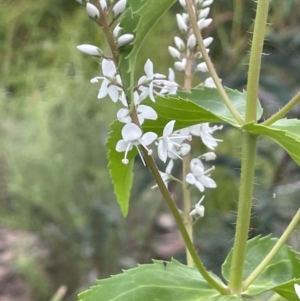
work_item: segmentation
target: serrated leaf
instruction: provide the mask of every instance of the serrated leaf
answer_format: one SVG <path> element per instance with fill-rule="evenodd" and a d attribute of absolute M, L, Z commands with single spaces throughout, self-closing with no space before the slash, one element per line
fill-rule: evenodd
<path fill-rule="evenodd" d="M 130 9 L 128 9 L 124 15 L 120 25 L 123 29 L 122 34 L 127 33 L 134 34 L 135 36 L 134 41 L 129 45 L 120 48 L 120 58 L 119 67 L 123 72 L 127 72 L 130 76 L 122 76 L 123 84 L 128 91 L 132 88 L 133 82 L 132 83 L 135 64 L 136 58 L 140 48 L 144 40 L 153 27 L 158 21 L 169 9 L 177 0 L 163 0 L 165 1 L 157 0 L 138 0 L 140 1 L 133 0 L 129 1 Z"/>
<path fill-rule="evenodd" d="M 172 120 L 176 120 L 176 129 L 182 128 L 196 124 L 207 122 L 221 122 L 229 124 L 236 127 L 240 127 L 224 103 L 216 89 L 206 88 L 201 89 L 194 89 L 190 92 L 180 92 L 176 95 L 170 95 L 166 97 L 156 96 L 156 102 L 145 101 L 145 104 L 149 105 L 155 109 L 159 117 L 157 121 L 148 121 L 143 128 L 147 131 L 153 131 L 160 133 L 168 121 Z M 226 91 L 232 100 L 234 105 L 242 116 L 245 114 L 246 92 L 241 92 L 227 88 Z M 257 113 L 259 117 L 262 113 L 262 109 L 260 105 L 258 105 Z"/>
<path fill-rule="evenodd" d="M 296 301 L 296 300 L 292 285 L 296 279 L 300 278 L 300 261 L 297 253 L 288 246 L 284 245 L 269 264 L 263 272 L 251 285 L 244 293 L 248 295 L 256 295 L 271 290 L 276 292 L 284 297 L 288 295 L 290 301 Z M 248 241 L 247 246 L 246 258 L 244 268 L 243 280 L 245 280 L 254 270 L 266 256 L 274 246 L 278 240 L 270 236 L 262 237 L 258 236 Z M 232 258 L 232 250 L 228 255 L 222 267 L 222 274 L 225 279 L 228 280 Z"/>
<path fill-rule="evenodd" d="M 284 148 L 298 165 L 300 165 L 300 120 L 296 119 L 281 119 L 276 122 L 270 126 L 266 126 L 258 124 L 248 124 L 243 127 L 244 129 L 253 132 L 251 133 L 259 134 L 267 136 L 272 139 Z"/>
<path fill-rule="evenodd" d="M 114 192 L 116 196 L 123 215 L 126 216 L 128 212 L 130 193 L 133 181 L 133 171 L 134 161 L 133 159 L 137 151 L 133 150 L 128 154 L 129 164 L 122 164 L 122 160 L 124 156 L 124 152 L 117 152 L 115 148 L 118 141 L 122 138 L 121 133 L 122 127 L 125 125 L 117 121 L 115 121 L 111 126 L 111 131 L 108 138 L 106 145 L 108 149 L 108 160 L 109 162 L 108 167 L 110 172 L 110 176 L 114 185 Z"/>
<path fill-rule="evenodd" d="M 161 300 L 168 301 L 220 301 L 245 301 L 245 298 L 234 296 L 222 296 L 216 290 L 209 286 L 196 269 L 188 267 L 174 260 L 170 262 L 156 261 L 152 264 L 142 265 L 136 268 L 124 271 L 124 273 L 119 275 L 113 276 L 109 279 L 97 281 L 97 285 L 84 292 L 78 296 L 81 301 L 144 301 L 157 301 Z"/>

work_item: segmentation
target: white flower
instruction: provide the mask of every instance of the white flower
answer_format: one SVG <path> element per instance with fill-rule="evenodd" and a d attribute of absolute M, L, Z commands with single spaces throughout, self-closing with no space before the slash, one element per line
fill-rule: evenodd
<path fill-rule="evenodd" d="M 130 150 L 135 146 L 137 149 L 143 163 L 145 166 L 145 163 L 138 145 L 142 145 L 148 152 L 148 156 L 152 154 L 152 150 L 147 147 L 149 145 L 155 141 L 157 137 L 157 134 L 150 132 L 143 134 L 141 129 L 135 124 L 131 123 L 127 123 L 123 128 L 122 131 L 122 135 L 123 139 L 119 140 L 117 143 L 116 147 L 116 151 L 121 152 L 125 152 L 124 158 L 123 158 L 121 163 L 126 164 L 129 162 L 127 158 L 127 155 Z"/>
<path fill-rule="evenodd" d="M 191 160 L 190 165 L 191 173 L 186 174 L 186 182 L 192 185 L 194 185 L 202 192 L 204 191 L 204 187 L 210 188 L 214 188 L 217 186 L 215 182 L 209 176 L 211 175 L 206 175 L 210 170 L 214 170 L 214 166 L 210 169 L 206 171 L 205 172 L 203 164 L 200 159 L 195 158 Z"/>
<path fill-rule="evenodd" d="M 124 46 L 125 45 L 131 42 L 132 40 L 133 42 L 134 36 L 135 35 L 129 34 L 123 34 L 125 35 L 121 35 L 117 40 L 117 43 L 118 47 Z"/>
<path fill-rule="evenodd" d="M 144 105 L 140 105 L 139 96 L 138 92 L 134 91 L 134 102 L 136 110 L 140 125 L 142 125 L 143 124 L 145 119 L 155 120 L 159 117 L 158 116 L 155 110 L 152 108 L 148 106 Z M 132 122 L 132 120 L 130 116 L 129 117 L 130 110 L 127 108 L 122 108 L 117 112 L 117 117 L 120 122 L 127 123 Z"/>
<path fill-rule="evenodd" d="M 89 17 L 94 20 L 98 20 L 100 15 L 98 10 L 97 7 L 90 3 L 87 3 L 86 6 L 86 10 Z"/>
<path fill-rule="evenodd" d="M 187 59 L 185 58 L 183 58 L 182 61 L 175 62 L 174 65 L 175 69 L 179 71 L 184 71 L 186 67 L 187 61 Z"/>
<path fill-rule="evenodd" d="M 175 48 L 171 46 L 169 46 L 168 49 L 171 56 L 175 59 L 180 60 L 181 58 L 181 53 Z"/>
<path fill-rule="evenodd" d="M 203 19 L 200 19 L 197 23 L 199 29 L 201 30 L 207 27 L 211 24 L 212 20 L 211 18 L 206 19 L 202 18 Z"/>
<path fill-rule="evenodd" d="M 103 53 L 101 49 L 93 45 L 85 44 L 81 44 L 83 45 L 78 45 L 77 48 L 80 51 L 84 53 L 92 56 L 96 56 L 101 57 Z"/>
<path fill-rule="evenodd" d="M 300 299 L 300 285 L 296 283 L 295 282 L 294 287 L 295 291 L 299 299 Z"/>
<path fill-rule="evenodd" d="M 204 216 L 205 208 L 201 203 L 205 197 L 206 196 L 202 196 L 202 197 L 199 201 L 195 206 L 195 207 L 190 213 L 191 216 L 195 219 L 196 219 L 200 218 Z"/>
<path fill-rule="evenodd" d="M 138 83 L 139 89 L 142 92 L 140 96 L 141 99 L 145 99 L 148 95 L 153 102 L 155 102 L 154 94 L 154 90 L 155 84 L 159 84 L 164 83 L 164 81 L 160 82 L 159 79 L 163 79 L 167 76 L 158 73 L 154 73 L 153 70 L 153 65 L 152 61 L 149 59 L 145 62 L 144 70 L 146 74 L 139 79 Z M 148 85 L 148 87 L 145 86 Z"/>
<path fill-rule="evenodd" d="M 185 139 L 189 139 L 190 141 L 191 137 L 189 136 L 184 136 L 176 134 L 173 134 L 173 131 L 176 120 L 171 120 L 173 121 L 168 122 L 165 127 L 163 131 L 163 136 L 159 138 L 158 139 L 158 155 L 160 159 L 164 162 L 166 162 L 168 156 L 168 152 L 172 153 L 176 156 L 180 158 L 180 156 L 178 155 L 172 150 L 174 145 L 178 147 L 179 149 L 181 142 Z"/>
<path fill-rule="evenodd" d="M 189 133 L 194 136 L 199 136 L 202 140 L 203 144 L 204 144 L 210 149 L 214 150 L 214 149 L 221 140 L 220 139 L 216 139 L 212 136 L 213 132 L 217 130 L 221 130 L 223 128 L 222 124 L 221 126 L 215 126 L 211 127 L 210 128 L 209 123 L 201 123 L 203 124 L 193 125 L 183 130 L 185 130 Z"/>
<path fill-rule="evenodd" d="M 168 81 L 163 81 L 163 85 L 164 84 L 161 90 L 158 94 L 161 95 L 167 94 L 170 95 L 174 95 L 177 93 L 178 85 L 175 81 L 175 74 L 172 68 L 167 69 L 169 70 L 168 77 Z"/>
<path fill-rule="evenodd" d="M 180 144 L 180 142 L 179 141 L 177 146 L 177 144 L 173 144 L 171 149 L 169 150 L 168 151 L 168 158 L 176 160 L 175 159 L 181 158 L 189 153 L 191 149 L 191 147 L 189 144 L 185 143 Z"/>
<path fill-rule="evenodd" d="M 184 33 L 187 33 L 188 29 L 188 27 L 182 15 L 178 14 L 176 14 L 177 23 L 180 30 L 181 31 Z"/>
<path fill-rule="evenodd" d="M 102 77 L 96 77 L 92 79 L 91 78 L 91 83 L 94 83 L 100 81 L 98 80 L 103 80 L 98 95 L 98 99 L 104 98 L 105 96 L 109 95 L 113 102 L 117 102 L 119 98 L 119 92 L 121 89 L 118 85 L 122 86 L 121 85 L 121 81 L 120 76 L 116 74 L 116 68 L 112 60 L 103 59 L 102 64 L 102 72 L 104 76 Z"/>
<path fill-rule="evenodd" d="M 208 68 L 205 62 L 201 62 L 203 63 L 200 63 L 196 66 L 195 71 L 206 72 L 208 71 Z"/>
<path fill-rule="evenodd" d="M 127 0 L 121 0 L 117 2 L 114 6 L 112 10 L 113 12 L 113 18 L 116 19 L 119 15 L 123 13 L 126 7 Z"/>
<path fill-rule="evenodd" d="M 189 49 L 193 49 L 196 45 L 196 38 L 194 34 L 191 34 L 188 38 L 187 42 L 187 46 Z"/>
<path fill-rule="evenodd" d="M 181 52 L 185 50 L 185 45 L 184 41 L 180 38 L 176 36 L 174 37 L 174 41 L 176 45 L 176 47 L 177 47 L 180 52 L 181 50 Z"/>
<path fill-rule="evenodd" d="M 163 172 L 159 171 L 163 181 L 166 187 L 168 188 L 168 184 L 171 180 L 172 179 L 171 172 L 173 168 L 174 164 L 173 160 L 170 160 L 170 161 L 167 166 L 165 172 Z M 156 188 L 158 185 L 157 184 L 151 187 L 152 188 Z"/>

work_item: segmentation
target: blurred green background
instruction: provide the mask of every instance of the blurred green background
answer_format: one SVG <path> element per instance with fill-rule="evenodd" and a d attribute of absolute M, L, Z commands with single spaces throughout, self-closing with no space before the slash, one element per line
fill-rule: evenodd
<path fill-rule="evenodd" d="M 105 143 L 110 124 L 115 118 L 116 108 L 109 99 L 97 99 L 98 85 L 88 83 L 91 78 L 101 73 L 95 60 L 77 51 L 76 46 L 80 44 L 94 44 L 106 49 L 100 29 L 88 19 L 84 8 L 75 1 L 51 0 L 38 1 L 0 0 L 0 224 L 0 228 L 11 231 L 22 230 L 21 235 L 26 238 L 27 233 L 33 233 L 39 241 L 32 244 L 28 239 L 18 240 L 13 267 L 22 277 L 30 290 L 31 300 L 49 300 L 61 284 L 69 288 L 63 300 L 76 300 L 77 293 L 93 283 L 95 278 L 102 278 L 142 262 L 151 262 L 151 258 L 169 259 L 172 255 L 184 261 L 183 249 L 169 221 L 168 210 L 162 202 L 159 192 L 149 188 L 153 185 L 152 178 L 138 160 L 129 216 L 125 221 L 121 215 L 115 199 L 107 168 Z M 218 185 L 217 189 L 208 191 L 205 201 L 206 215 L 196 226 L 195 235 L 197 248 L 207 267 L 217 273 L 233 241 L 240 163 L 240 133 L 226 126 L 217 136 L 224 140 L 217 149 L 216 171 L 212 175 Z M 300 89 L 300 3 L 296 0 L 272 0 L 264 53 L 260 91 L 260 99 L 265 108 L 264 118 L 275 112 Z M 300 169 L 281 148 L 265 138 L 259 141 L 254 207 L 250 236 L 273 234 L 279 236 L 299 206 Z M 218 0 L 212 7 L 213 24 L 204 32 L 204 36 L 213 36 L 215 40 L 211 47 L 211 55 L 224 85 L 241 90 L 245 88 L 247 77 L 247 65 L 255 3 L 248 0 Z M 155 72 L 167 73 L 173 62 L 166 48 L 174 44 L 173 37 L 178 34 L 174 14 L 181 11 L 178 3 L 159 22 L 146 40 L 138 59 L 137 74 L 141 74 L 147 57 L 154 62 Z M 300 250 L 299 234 L 295 233 L 290 242 L 296 250 Z M 181 194 L 174 185 L 170 187 L 180 205 Z M 289 117 L 300 118 L 300 107 L 296 106 Z M 197 152 L 206 150 L 196 141 L 194 145 Z M 194 190 L 194 202 L 198 201 L 198 194 Z M 171 250 L 165 250 L 164 245 L 169 245 Z"/>

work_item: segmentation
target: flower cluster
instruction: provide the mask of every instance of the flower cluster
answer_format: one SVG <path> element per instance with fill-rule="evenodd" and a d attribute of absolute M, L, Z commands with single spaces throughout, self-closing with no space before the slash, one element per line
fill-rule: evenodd
<path fill-rule="evenodd" d="M 128 154 L 132 149 L 136 148 L 144 165 L 146 165 L 141 151 L 141 147 L 146 151 L 148 155 L 152 155 L 151 143 L 156 145 L 158 158 L 167 165 L 165 172 L 159 172 L 167 188 L 169 181 L 176 179 L 171 175 L 174 164 L 174 160 L 181 159 L 191 152 L 190 142 L 193 136 L 200 137 L 204 145 L 211 150 L 214 150 L 220 140 L 216 139 L 212 136 L 214 131 L 222 129 L 221 125 L 210 127 L 208 123 L 199 124 L 174 131 L 176 121 L 172 120 L 166 124 L 161 137 L 153 132 L 143 132 L 141 126 L 146 119 L 154 120 L 158 118 L 157 112 L 151 107 L 142 103 L 147 98 L 154 102 L 157 95 L 169 95 L 177 93 L 178 85 L 174 80 L 175 76 L 174 72 L 170 67 L 168 78 L 162 74 L 153 72 L 153 64 L 149 58 L 146 62 L 144 68 L 145 75 L 141 76 L 134 87 L 132 92 L 128 92 L 124 87 L 113 57 L 107 55 L 97 46 L 86 44 L 77 46 L 81 52 L 95 57 L 99 60 L 102 70 L 102 76 L 98 76 L 91 79 L 91 83 L 101 83 L 97 99 L 108 97 L 115 103 L 120 102 L 123 106 L 117 113 L 117 119 L 124 124 L 121 132 L 122 138 L 116 143 L 116 152 L 124 152 L 123 164 L 129 163 Z M 185 11 L 185 13 L 176 15 L 178 26 L 184 38 L 175 37 L 176 48 L 169 46 L 169 52 L 176 61 L 174 65 L 177 71 L 186 71 L 187 61 L 197 62 L 192 72 L 207 72 L 206 63 L 198 63 L 201 56 L 197 49 L 196 38 L 192 31 L 188 15 Z M 107 24 L 110 28 L 126 9 L 127 0 L 112 1 L 100 0 L 97 7 L 89 2 L 85 4 L 88 16 L 100 25 Z M 206 188 L 213 188 L 217 186 L 214 180 L 210 178 L 210 171 L 214 170 L 214 166 L 206 170 L 202 161 L 214 160 L 216 156 L 214 152 L 209 152 L 192 159 L 190 163 L 190 172 L 186 175 L 185 182 L 196 187 L 202 194 Z M 194 9 L 198 19 L 198 25 L 201 30 L 208 26 L 212 20 L 207 17 L 209 13 L 209 6 L 214 0 L 194 0 Z M 111 30 L 112 37 L 114 38 L 116 47 L 121 47 L 133 41 L 135 36 L 130 33 L 123 33 L 120 24 L 116 24 Z M 203 196 L 190 213 L 195 220 L 204 215 Z M 214 84 L 211 78 L 204 80 L 204 85 L 214 89 Z M 207 50 L 213 39 L 209 37 L 204 40 Z M 185 0 L 180 0 L 180 3 L 185 9 L 186 5 Z M 76 0 L 84 5 L 83 0 Z M 106 21 L 110 14 L 110 22 Z"/>
<path fill-rule="evenodd" d="M 201 62 L 202 55 L 197 49 L 197 44 L 195 35 L 194 35 L 187 11 L 186 10 L 186 0 L 179 0 L 180 4 L 181 4 L 185 11 L 181 14 L 176 14 L 177 24 L 179 29 L 182 37 L 175 36 L 174 41 L 176 47 L 170 46 L 168 48 L 170 55 L 176 60 L 174 64 L 175 70 L 185 72 L 186 70 L 188 61 L 191 60 L 193 63 L 193 73 L 200 72 L 205 73 L 209 71 L 205 62 Z M 212 19 L 208 17 L 210 10 L 210 6 L 213 2 L 213 0 L 193 0 L 193 7 L 197 18 L 197 22 L 198 26 L 201 31 L 210 25 L 212 21 Z M 204 86 L 211 88 L 215 87 L 214 83 L 211 77 L 209 77 L 203 82 Z M 213 37 L 208 37 L 203 40 L 207 52 L 209 52 L 209 47 L 213 40 Z"/>

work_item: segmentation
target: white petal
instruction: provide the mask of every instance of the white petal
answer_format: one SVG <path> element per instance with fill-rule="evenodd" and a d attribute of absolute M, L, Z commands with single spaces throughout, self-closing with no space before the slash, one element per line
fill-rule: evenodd
<path fill-rule="evenodd" d="M 121 152 L 127 151 L 126 150 L 127 148 L 129 144 L 130 143 L 123 140 L 119 140 L 117 143 L 116 147 L 116 151 Z M 132 149 L 132 145 L 131 147 L 127 150 L 131 150 Z"/>
<path fill-rule="evenodd" d="M 186 176 L 186 182 L 193 185 L 193 183 L 194 185 L 196 180 L 193 174 L 192 173 L 188 173 Z"/>
<path fill-rule="evenodd" d="M 98 94 L 98 99 L 104 98 L 108 93 L 108 87 L 109 81 L 105 78 L 102 83 L 101 86 L 101 87 Z"/>
<path fill-rule="evenodd" d="M 144 105 L 139 105 L 137 110 L 138 114 L 143 116 L 144 119 L 156 120 L 158 117 L 158 116 L 155 110 L 152 108 L 148 106 Z"/>
<path fill-rule="evenodd" d="M 152 132 L 148 132 L 144 134 L 139 141 L 142 145 L 146 145 L 147 146 L 153 143 L 157 138 L 157 134 Z"/>
<path fill-rule="evenodd" d="M 98 9 L 92 4 L 91 3 L 87 3 L 86 8 L 86 9 L 88 16 L 94 20 L 98 20 L 100 15 Z"/>
<path fill-rule="evenodd" d="M 202 182 L 203 186 L 210 188 L 214 188 L 217 187 L 217 186 L 214 180 L 206 176 L 203 176 L 201 179 L 201 184 Z"/>
<path fill-rule="evenodd" d="M 168 76 L 168 80 L 171 81 L 175 81 L 175 74 L 173 69 L 172 68 L 168 68 L 169 73 Z"/>
<path fill-rule="evenodd" d="M 116 68 L 114 62 L 111 60 L 103 59 L 102 64 L 102 71 L 104 76 L 109 77 L 114 77 L 116 73 Z"/>
<path fill-rule="evenodd" d="M 191 148 L 191 146 L 189 144 L 185 143 L 184 142 L 181 146 L 180 151 L 181 151 L 181 155 L 184 156 L 190 152 Z"/>
<path fill-rule="evenodd" d="M 197 181 L 196 180 L 194 184 L 202 193 L 204 191 L 204 187 L 201 182 Z"/>
<path fill-rule="evenodd" d="M 170 161 L 167 166 L 165 171 L 166 173 L 166 174 L 170 175 L 174 166 L 174 164 L 173 160 L 170 160 Z"/>
<path fill-rule="evenodd" d="M 89 55 L 101 57 L 103 53 L 101 49 L 93 45 L 85 44 L 81 44 L 83 45 L 79 45 L 78 44 L 77 49 L 80 51 L 84 53 Z"/>
<path fill-rule="evenodd" d="M 142 134 L 142 132 L 140 128 L 135 124 L 131 123 L 127 123 L 123 128 L 122 131 L 122 135 L 123 139 L 127 142 L 134 142 L 141 138 Z"/>
<path fill-rule="evenodd" d="M 121 35 L 117 40 L 117 43 L 118 47 L 124 46 L 125 45 L 131 42 L 132 40 L 133 42 L 134 36 L 135 35 L 129 34 L 123 34 L 125 35 Z"/>
<path fill-rule="evenodd" d="M 121 0 L 119 1 L 114 5 L 113 10 L 113 16 L 115 20 L 119 15 L 123 13 L 126 7 L 126 2 L 128 1 L 124 0 Z"/>
<path fill-rule="evenodd" d="M 157 152 L 160 159 L 165 163 L 167 159 L 167 153 L 168 147 L 164 142 L 163 140 L 159 140 L 158 144 L 158 148 Z"/>
<path fill-rule="evenodd" d="M 294 287 L 295 291 L 299 299 L 300 299 L 300 285 L 296 283 L 295 282 Z"/>
<path fill-rule="evenodd" d="M 113 85 L 110 85 L 108 88 L 108 93 L 113 102 L 117 103 L 116 102 L 118 101 L 119 97 L 119 92 L 117 86 Z"/>
<path fill-rule="evenodd" d="M 117 113 L 117 117 L 120 122 L 125 123 L 130 123 L 132 120 L 130 116 L 129 115 L 129 110 L 125 108 L 121 108 Z"/>
<path fill-rule="evenodd" d="M 144 69 L 145 72 L 148 79 L 153 79 L 153 64 L 151 60 L 149 59 L 148 59 L 145 64 Z"/>
<path fill-rule="evenodd" d="M 173 133 L 174 125 L 176 121 L 175 120 L 171 120 L 173 121 L 168 122 L 164 128 L 163 133 L 163 137 L 167 137 L 171 135 Z"/>
<path fill-rule="evenodd" d="M 149 85 L 148 94 L 149 94 L 149 98 L 154 102 L 155 102 L 155 99 L 153 89 L 153 83 L 152 81 Z"/>

